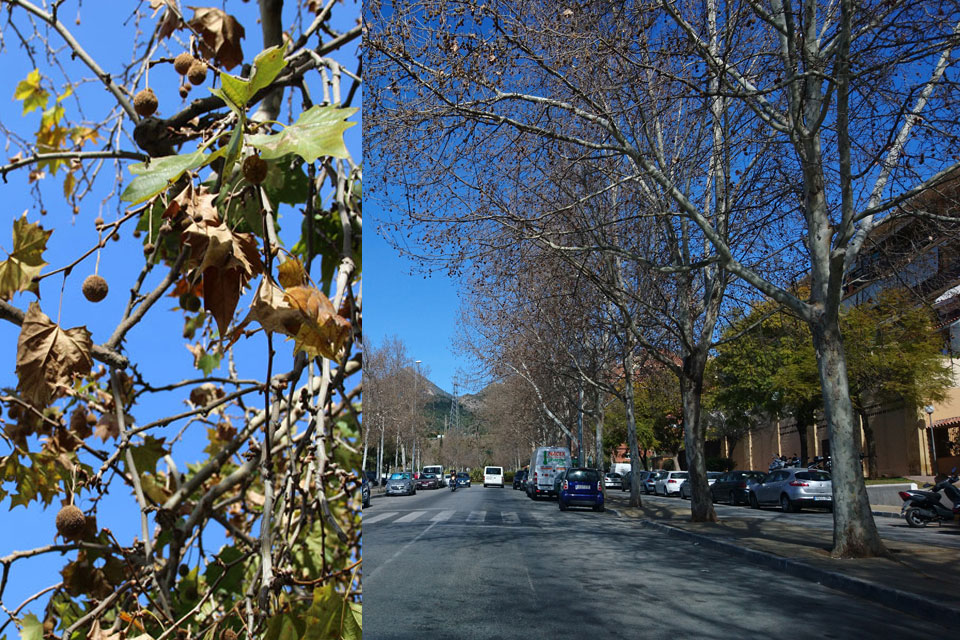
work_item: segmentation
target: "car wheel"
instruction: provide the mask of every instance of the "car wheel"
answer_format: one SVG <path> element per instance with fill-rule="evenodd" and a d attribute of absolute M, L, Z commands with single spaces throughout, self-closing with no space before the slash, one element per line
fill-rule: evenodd
<path fill-rule="evenodd" d="M 904 517 L 908 525 L 913 528 L 925 527 L 927 523 L 920 514 L 919 509 L 915 507 L 911 507 L 905 512 Z"/>
<path fill-rule="evenodd" d="M 561 511 L 565 511 L 567 510 L 567 506 L 565 505 L 563 501 L 558 499 L 559 510 Z"/>
<path fill-rule="evenodd" d="M 786 494 L 781 495 L 780 503 L 782 512 L 787 513 L 791 513 L 795 511 L 794 506 L 792 502 Z"/>
<path fill-rule="evenodd" d="M 734 491 L 729 492 L 729 500 L 730 504 L 734 506 L 738 504 L 738 500 Z"/>
<path fill-rule="evenodd" d="M 755 494 L 751 493 L 749 495 L 749 501 L 751 508 L 755 509 L 759 509 L 759 503 Z"/>

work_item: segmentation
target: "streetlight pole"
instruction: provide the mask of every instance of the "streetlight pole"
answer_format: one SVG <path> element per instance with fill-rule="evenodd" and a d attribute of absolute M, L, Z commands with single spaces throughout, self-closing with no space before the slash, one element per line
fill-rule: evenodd
<path fill-rule="evenodd" d="M 923 410 L 928 414 L 929 435 L 933 458 L 933 475 L 936 476 L 938 472 L 937 463 L 937 456 L 932 421 L 932 414 L 935 408 L 931 405 L 926 405 Z"/>
<path fill-rule="evenodd" d="M 417 387 L 420 376 L 420 368 L 421 360 L 416 360 L 416 376 L 414 380 L 413 394 L 412 427 L 411 467 L 411 472 L 415 472 L 417 468 L 416 463 L 417 448 L 416 447 L 416 428 L 417 418 L 416 414 L 417 396 Z"/>

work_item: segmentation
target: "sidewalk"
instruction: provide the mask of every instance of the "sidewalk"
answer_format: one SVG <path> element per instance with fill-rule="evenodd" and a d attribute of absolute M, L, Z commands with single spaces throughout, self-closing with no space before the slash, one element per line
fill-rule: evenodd
<path fill-rule="evenodd" d="M 719 523 L 690 523 L 689 501 L 680 501 L 668 503 L 645 501 L 640 509 L 628 507 L 629 497 L 608 493 L 609 504 L 624 517 L 637 519 L 642 526 L 659 529 L 671 535 L 687 539 L 800 578 L 811 580 L 832 588 L 941 624 L 956 627 L 960 620 L 960 550 L 887 540 L 884 541 L 893 558 L 831 559 L 832 531 L 787 524 L 779 521 L 725 515 Z"/>

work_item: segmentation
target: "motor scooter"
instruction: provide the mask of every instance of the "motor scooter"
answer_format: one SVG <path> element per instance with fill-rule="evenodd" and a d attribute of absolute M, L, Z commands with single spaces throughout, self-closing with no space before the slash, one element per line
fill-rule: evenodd
<path fill-rule="evenodd" d="M 899 497 L 904 500 L 901 515 L 910 527 L 923 527 L 932 522 L 942 523 L 960 519 L 960 489 L 953 485 L 960 481 L 956 466 L 948 476 L 934 485 L 928 490 L 911 490 L 898 492 Z M 948 506 L 941 502 L 941 490 L 952 504 Z"/>
<path fill-rule="evenodd" d="M 451 492 L 455 492 L 457 487 L 457 481 L 456 477 L 452 477 L 454 478 L 451 478 L 450 483 Z"/>

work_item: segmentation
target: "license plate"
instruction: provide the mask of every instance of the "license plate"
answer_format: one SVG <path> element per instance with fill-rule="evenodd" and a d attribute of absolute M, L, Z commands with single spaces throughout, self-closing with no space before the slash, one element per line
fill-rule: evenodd
<path fill-rule="evenodd" d="M 814 497 L 814 500 L 819 501 L 825 501 L 832 500 L 832 497 L 826 496 L 818 496 Z"/>
<path fill-rule="evenodd" d="M 584 490 L 588 489 L 592 486 L 588 484 L 579 484 L 575 485 L 575 488 L 579 490 Z"/>

